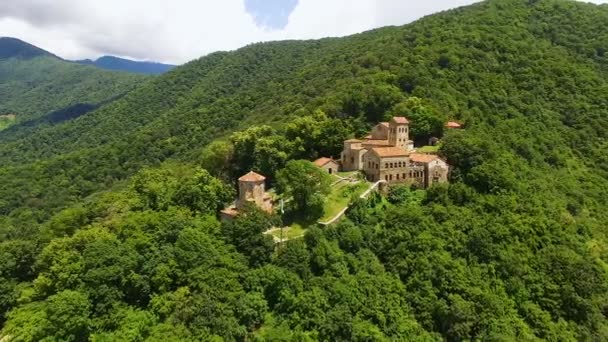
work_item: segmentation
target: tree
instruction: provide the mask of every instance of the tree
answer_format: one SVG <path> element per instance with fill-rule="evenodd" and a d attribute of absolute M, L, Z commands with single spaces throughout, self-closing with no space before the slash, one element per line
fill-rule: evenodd
<path fill-rule="evenodd" d="M 214 214 L 226 204 L 233 200 L 234 196 L 234 190 L 219 180 L 211 176 L 208 171 L 202 169 L 198 169 L 193 176 L 183 179 L 177 187 L 173 200 L 176 204 L 187 207 L 196 212 L 204 214 Z"/>
<path fill-rule="evenodd" d="M 310 162 L 305 160 L 295 160 L 287 163 L 286 167 L 277 173 L 277 187 L 278 191 L 293 206 L 293 210 L 298 214 L 306 218 L 313 219 L 322 216 L 323 210 L 324 196 L 330 192 L 331 177 L 327 173 Z"/>
<path fill-rule="evenodd" d="M 421 99 L 417 97 L 409 97 L 406 101 L 399 103 L 392 108 L 387 116 L 387 117 L 398 116 L 406 116 L 411 122 L 410 134 L 412 139 L 426 139 L 431 136 L 441 136 L 443 131 L 443 124 L 447 118 L 441 115 Z"/>
<path fill-rule="evenodd" d="M 222 227 L 222 232 L 227 242 L 234 245 L 238 251 L 248 257 L 251 266 L 260 266 L 269 262 L 274 249 L 274 241 L 271 235 L 262 234 L 273 227 L 277 227 L 281 225 L 280 219 L 276 216 L 265 213 L 253 204 L 250 204 L 233 220 L 225 222 Z"/>
<path fill-rule="evenodd" d="M 228 179 L 230 172 L 230 163 L 233 157 L 234 149 L 233 151 L 234 146 L 230 142 L 224 141 L 214 141 L 202 150 L 200 158 L 202 167 L 207 170 L 213 175 L 222 179 Z"/>

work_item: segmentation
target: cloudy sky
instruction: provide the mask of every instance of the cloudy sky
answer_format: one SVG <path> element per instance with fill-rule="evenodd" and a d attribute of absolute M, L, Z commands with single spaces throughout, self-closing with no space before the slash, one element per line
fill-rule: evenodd
<path fill-rule="evenodd" d="M 0 0 L 0 36 L 9 36 L 22 39 L 68 59 L 93 58 L 108 54 L 143 60 L 153 60 L 172 63 L 182 63 L 217 50 L 232 50 L 253 42 L 287 39 L 308 39 L 352 34 L 382 26 L 404 24 L 435 12 L 473 3 L 477 0 Z M 608 0 L 591 0 L 597 3 L 608 3 Z"/>

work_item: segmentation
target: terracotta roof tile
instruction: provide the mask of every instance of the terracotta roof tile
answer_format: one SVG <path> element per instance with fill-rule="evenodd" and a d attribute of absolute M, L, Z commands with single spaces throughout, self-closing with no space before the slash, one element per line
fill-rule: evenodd
<path fill-rule="evenodd" d="M 389 122 L 382 122 L 379 124 L 387 127 L 389 126 Z"/>
<path fill-rule="evenodd" d="M 221 214 L 222 213 L 226 215 L 231 217 L 235 217 L 238 216 L 239 212 L 236 208 L 232 207 L 228 207 L 230 208 L 226 208 L 223 210 L 221 210 Z"/>
<path fill-rule="evenodd" d="M 396 157 L 407 156 L 410 154 L 405 149 L 398 147 L 377 147 L 370 150 L 380 157 Z"/>
<path fill-rule="evenodd" d="M 389 141 L 387 140 L 380 140 L 368 139 L 370 140 L 363 141 L 363 145 L 378 146 L 390 146 Z"/>
<path fill-rule="evenodd" d="M 399 124 L 409 124 L 409 120 L 407 118 L 403 117 L 393 117 L 391 121 L 396 123 Z"/>
<path fill-rule="evenodd" d="M 445 127 L 450 128 L 461 128 L 462 126 L 463 125 L 459 123 L 454 121 L 451 121 L 446 123 Z"/>
<path fill-rule="evenodd" d="M 410 154 L 410 160 L 414 162 L 423 163 L 429 163 L 435 160 L 440 159 L 437 155 L 418 153 L 414 153 Z"/>
<path fill-rule="evenodd" d="M 239 181 L 246 182 L 260 182 L 265 180 L 265 177 L 255 172 L 251 171 L 250 172 L 243 176 L 239 178 Z"/>
<path fill-rule="evenodd" d="M 323 157 L 318 159 L 313 162 L 316 166 L 321 167 L 325 165 L 330 162 L 335 162 L 333 159 L 325 157 Z"/>

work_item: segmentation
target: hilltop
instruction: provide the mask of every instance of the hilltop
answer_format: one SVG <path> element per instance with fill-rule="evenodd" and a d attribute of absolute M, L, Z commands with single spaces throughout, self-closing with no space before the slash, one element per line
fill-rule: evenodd
<path fill-rule="evenodd" d="M 65 335 L 113 340 L 139 336 L 153 340 L 169 336 L 191 339 L 377 340 L 606 340 L 608 336 L 608 198 L 608 142 L 608 7 L 563 0 L 492 0 L 426 17 L 404 27 L 388 27 L 344 38 L 264 43 L 205 56 L 145 82 L 123 96 L 77 118 L 31 131 L 19 123 L 0 133 L 0 231 L 6 263 L 0 269 L 0 308 L 5 315 L 5 334 L 65 339 Z M 344 221 L 326 229 L 311 227 L 304 237 L 277 250 L 259 233 L 276 222 L 258 212 L 228 225 L 217 220 L 217 210 L 234 198 L 231 181 L 251 170 L 262 172 L 271 184 L 291 160 L 337 156 L 346 138 L 365 136 L 372 124 L 401 115 L 411 119 L 411 137 L 418 142 L 441 135 L 440 155 L 453 167 L 449 183 L 420 192 L 399 188 L 385 196 L 354 202 Z M 451 120 L 465 123 L 466 130 L 445 132 L 435 124 Z"/>
<path fill-rule="evenodd" d="M 88 65 L 92 65 L 103 69 L 136 73 L 149 74 L 161 74 L 167 72 L 175 67 L 175 65 L 164 64 L 155 62 L 137 61 L 130 60 L 113 56 L 103 56 L 93 61 L 89 59 L 76 61 L 78 63 Z"/>
<path fill-rule="evenodd" d="M 58 115 L 52 113 L 67 110 L 72 106 L 81 105 L 97 106 L 114 99 L 126 93 L 144 80 L 144 76 L 105 71 L 91 66 L 85 66 L 66 61 L 44 50 L 14 38 L 0 38 L 0 115 L 14 114 L 16 123 L 23 123 L 31 127 L 34 120 L 39 119 L 47 115 Z"/>
<path fill-rule="evenodd" d="M 49 52 L 30 44 L 18 39 L 9 37 L 0 37 L 0 59 L 14 58 L 27 59 L 44 56 L 49 57 L 53 57 L 58 58 Z"/>

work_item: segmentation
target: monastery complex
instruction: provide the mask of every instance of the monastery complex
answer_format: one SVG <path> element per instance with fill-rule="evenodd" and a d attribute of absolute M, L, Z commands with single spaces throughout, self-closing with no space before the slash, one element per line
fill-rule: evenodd
<path fill-rule="evenodd" d="M 313 164 L 331 174 L 335 174 L 339 171 L 360 171 L 364 173 L 368 181 L 373 182 L 384 181 L 389 184 L 409 184 L 422 188 L 426 188 L 436 183 L 443 183 L 448 181 L 449 165 L 437 155 L 420 153 L 416 152 L 413 141 L 409 139 L 409 121 L 404 117 L 393 117 L 390 122 L 383 122 L 373 127 L 371 134 L 362 139 L 352 139 L 344 141 L 344 148 L 339 161 L 325 157 L 317 159 Z M 234 204 L 221 211 L 222 219 L 233 219 L 249 205 L 253 205 L 270 214 L 273 210 L 273 196 L 265 190 L 265 177 L 252 171 L 239 178 L 239 196 Z M 453 127 L 447 128 L 460 128 L 459 123 L 453 123 Z"/>
<path fill-rule="evenodd" d="M 384 180 L 391 184 L 407 183 L 426 188 L 436 183 L 443 183 L 448 181 L 449 165 L 437 155 L 417 153 L 414 147 L 414 143 L 409 138 L 409 121 L 404 117 L 393 117 L 390 122 L 384 122 L 377 125 L 372 129 L 371 134 L 362 139 L 353 139 L 344 141 L 344 149 L 341 155 L 341 171 L 353 171 L 360 170 L 364 172 L 368 180 L 374 182 Z"/>

